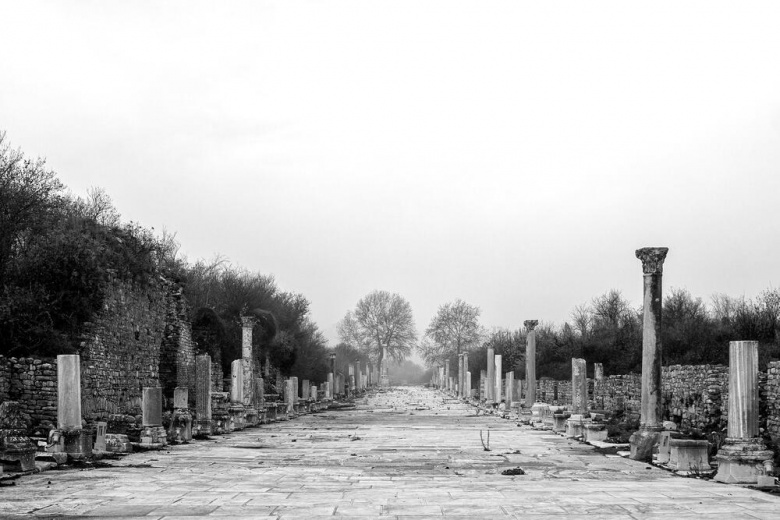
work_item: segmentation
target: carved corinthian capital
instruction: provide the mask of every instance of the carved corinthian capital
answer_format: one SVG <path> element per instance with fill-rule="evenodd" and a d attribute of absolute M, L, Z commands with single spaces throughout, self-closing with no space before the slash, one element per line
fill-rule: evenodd
<path fill-rule="evenodd" d="M 664 247 L 649 247 L 636 250 L 636 257 L 641 260 L 644 274 L 648 275 L 657 274 L 662 274 L 663 270 L 663 263 L 668 252 L 668 248 Z"/>
<path fill-rule="evenodd" d="M 524 326 L 530 331 L 534 330 L 534 329 L 538 324 L 538 320 L 525 320 L 524 322 Z"/>

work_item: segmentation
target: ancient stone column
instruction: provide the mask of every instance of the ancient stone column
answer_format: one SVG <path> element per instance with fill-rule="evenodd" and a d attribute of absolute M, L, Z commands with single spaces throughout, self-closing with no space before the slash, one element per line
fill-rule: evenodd
<path fill-rule="evenodd" d="M 162 387 L 144 387 L 142 401 L 142 425 L 145 427 L 153 427 L 162 426 Z"/>
<path fill-rule="evenodd" d="M 594 363 L 594 375 L 593 396 L 594 406 L 600 409 L 604 409 L 604 371 L 602 363 Z"/>
<path fill-rule="evenodd" d="M 523 325 L 528 329 L 526 341 L 526 393 L 525 406 L 530 409 L 536 401 L 536 333 L 535 328 L 538 324 L 538 320 L 526 320 Z"/>
<path fill-rule="evenodd" d="M 196 356 L 196 435 L 212 435 L 211 384 L 211 357 L 207 354 Z"/>
<path fill-rule="evenodd" d="M 513 403 L 514 375 L 514 371 L 506 372 L 506 379 L 505 377 L 506 384 L 506 388 L 505 392 L 506 396 L 505 398 L 506 404 L 506 410 L 511 412 L 511 408 Z"/>
<path fill-rule="evenodd" d="M 329 398 L 334 399 L 336 394 L 335 389 L 336 377 L 335 379 L 336 371 L 336 354 L 332 352 L 329 356 L 330 360 L 330 372 L 328 375 L 329 388 L 330 392 Z"/>
<path fill-rule="evenodd" d="M 293 414 L 295 410 L 294 408 L 295 402 L 295 397 L 297 392 L 294 388 L 294 382 L 292 378 L 290 378 L 285 381 L 285 403 L 287 406 L 287 414 Z"/>
<path fill-rule="evenodd" d="M 486 392 L 486 399 L 487 403 L 492 403 L 495 399 L 495 358 L 494 349 L 488 347 L 487 352 L 487 369 L 485 390 Z"/>
<path fill-rule="evenodd" d="M 239 404 L 243 405 L 244 397 L 243 393 L 244 389 L 243 378 L 243 365 L 242 360 L 234 360 L 231 364 L 231 404 Z"/>
<path fill-rule="evenodd" d="M 727 439 L 717 454 L 718 468 L 715 480 L 728 483 L 757 483 L 758 477 L 767 475 L 773 456 L 759 436 L 759 395 L 758 372 L 758 341 L 731 341 L 730 345 L 729 358 L 729 383 Z"/>
<path fill-rule="evenodd" d="M 472 374 L 469 370 L 467 373 L 466 371 L 466 394 L 465 394 L 467 399 L 471 399 L 472 378 Z"/>
<path fill-rule="evenodd" d="M 253 390 L 254 374 L 254 363 L 252 342 L 253 332 L 253 327 L 255 323 L 255 319 L 250 316 L 241 316 L 242 328 L 242 360 L 243 404 L 248 405 L 254 402 Z"/>
<path fill-rule="evenodd" d="M 447 392 L 451 391 L 450 384 L 450 363 L 449 359 L 446 359 L 445 362 L 444 375 L 445 373 L 445 389 Z"/>
<path fill-rule="evenodd" d="M 494 355 L 495 368 L 494 371 L 495 378 L 494 383 L 494 399 L 496 403 L 500 403 L 502 399 L 502 355 Z"/>
<path fill-rule="evenodd" d="M 654 445 L 658 443 L 662 429 L 663 411 L 661 370 L 662 356 L 661 334 L 662 322 L 662 278 L 663 264 L 669 248 L 644 248 L 636 250 L 636 255 L 642 263 L 644 277 L 642 375 L 640 415 L 640 430 L 632 434 L 630 441 L 631 447 L 631 458 L 635 460 L 650 461 Z"/>
<path fill-rule="evenodd" d="M 456 393 L 456 397 L 461 397 L 462 387 L 463 389 L 462 379 L 463 375 L 462 366 L 462 354 L 458 352 L 457 357 L 457 372 L 456 376 L 457 378 Z"/>
<path fill-rule="evenodd" d="M 586 360 L 579 358 L 572 358 L 572 414 L 585 414 L 587 411 L 587 389 L 586 366 Z"/>
<path fill-rule="evenodd" d="M 470 381 L 467 380 L 467 376 L 469 372 L 468 359 L 468 354 L 469 353 L 465 352 L 462 354 L 463 358 L 462 364 L 463 374 L 463 389 L 462 396 L 468 399 L 470 396 L 471 386 Z"/>
<path fill-rule="evenodd" d="M 301 394 L 303 399 L 306 400 L 310 399 L 310 381 L 305 379 L 302 381 L 302 385 Z"/>
<path fill-rule="evenodd" d="M 58 401 L 57 416 L 58 428 L 62 433 L 63 441 L 61 447 L 67 454 L 69 458 L 82 459 L 91 455 L 92 451 L 92 430 L 82 428 L 81 393 L 80 362 L 80 355 L 57 355 L 57 371 Z M 25 452 L 24 443 L 20 441 L 18 448 Z M 34 446 L 28 442 L 28 448 L 34 450 Z M 28 463 L 22 463 L 22 467 L 28 467 Z M 0 438 L 0 443 L 5 442 Z M 25 459 L 31 458 L 25 455 Z"/>
<path fill-rule="evenodd" d="M 335 381 L 334 380 L 334 376 L 333 372 L 330 372 L 327 377 L 326 388 L 326 399 L 333 399 L 334 395 L 334 394 L 333 390 Z"/>
<path fill-rule="evenodd" d="M 487 400 L 487 396 L 488 394 L 486 380 L 487 382 L 487 370 L 480 370 L 480 380 L 479 399 L 480 401 Z"/>
<path fill-rule="evenodd" d="M 58 418 L 58 429 L 64 431 L 82 430 L 80 366 L 80 355 L 57 355 L 57 364 L 58 402 L 57 414 Z"/>

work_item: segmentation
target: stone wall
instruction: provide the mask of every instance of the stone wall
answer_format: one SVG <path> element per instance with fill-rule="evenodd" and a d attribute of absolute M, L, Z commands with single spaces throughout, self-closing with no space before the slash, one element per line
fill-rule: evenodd
<path fill-rule="evenodd" d="M 662 368 L 663 401 L 665 418 L 675 421 L 681 428 L 695 428 L 711 430 L 724 428 L 727 417 L 728 387 L 728 367 L 720 365 L 704 365 L 690 366 L 675 365 Z M 620 411 L 630 414 L 639 414 L 641 401 L 641 374 L 628 374 L 608 376 L 597 382 L 588 379 L 590 408 L 615 412 Z M 554 395 L 557 387 L 557 404 L 571 405 L 571 380 L 557 381 L 542 379 L 537 382 L 537 395 L 539 400 L 551 404 L 556 402 Z M 780 394 L 780 372 L 775 380 L 776 390 L 766 392 L 768 396 Z M 778 424 L 778 434 L 780 434 L 780 424 Z M 772 388 L 768 382 L 766 388 Z M 780 371 L 780 363 L 776 369 Z"/>
<path fill-rule="evenodd" d="M 80 345 L 82 389 L 82 415 L 89 424 L 99 420 L 107 421 L 112 415 L 137 416 L 141 414 L 142 388 L 160 386 L 162 378 L 171 388 L 163 395 L 172 400 L 174 386 L 187 386 L 192 400 L 195 395 L 194 351 L 186 304 L 179 288 L 167 280 L 159 279 L 154 285 L 139 287 L 119 281 L 110 282 L 102 311 L 86 326 Z M 56 423 L 57 392 L 56 359 L 21 359 L 0 357 L 0 401 L 11 400 L 19 401 L 23 415 L 31 429 L 36 428 L 41 421 Z"/>
<path fill-rule="evenodd" d="M 9 394 L 11 378 L 11 368 L 9 360 L 1 355 L 0 358 L 0 403 L 9 400 Z"/>
<path fill-rule="evenodd" d="M 122 282 L 113 282 L 105 301 L 104 309 L 88 327 L 81 346 L 82 414 L 88 422 L 107 419 L 109 414 L 124 414 L 137 415 L 141 413 L 142 387 L 159 385 L 160 352 L 166 324 L 167 301 L 163 282 L 141 289 Z"/>
<path fill-rule="evenodd" d="M 564 380 L 560 381 L 544 378 L 537 381 L 537 388 L 536 395 L 538 401 L 556 405 L 567 405 L 571 404 L 572 386 L 571 381 Z"/>
<path fill-rule="evenodd" d="M 2 378 L 0 385 L 0 400 L 19 401 L 21 414 L 28 426 L 38 425 L 44 421 L 48 421 L 55 425 L 57 421 L 57 371 L 56 360 L 51 360 L 28 358 L 7 358 L 0 356 L 0 374 Z"/>
<path fill-rule="evenodd" d="M 727 418 L 728 390 L 728 367 L 720 365 L 704 365 L 690 366 L 674 365 L 663 368 L 662 375 L 663 389 L 664 415 L 685 429 L 692 428 L 711 430 L 719 430 L 725 427 Z"/>
<path fill-rule="evenodd" d="M 780 446 L 780 361 L 776 361 L 768 364 L 766 379 L 766 383 L 762 389 L 761 398 L 761 402 L 765 405 L 766 429 L 771 438 L 774 446 Z"/>
<path fill-rule="evenodd" d="M 160 371 L 159 376 L 164 396 L 171 399 L 176 386 L 189 388 L 188 397 L 191 405 L 193 406 L 196 392 L 195 385 L 195 350 L 192 335 L 191 325 L 188 320 L 188 306 L 183 296 L 181 288 L 169 285 L 166 295 L 166 306 L 165 329 L 160 354 Z"/>

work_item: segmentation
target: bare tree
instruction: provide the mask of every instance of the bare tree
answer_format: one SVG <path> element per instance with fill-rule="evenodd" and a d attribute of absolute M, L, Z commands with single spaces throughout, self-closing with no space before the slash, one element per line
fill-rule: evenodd
<path fill-rule="evenodd" d="M 22 248 L 29 238 L 37 233 L 45 231 L 47 219 L 55 209 L 61 206 L 61 193 L 64 187 L 56 177 L 54 172 L 46 168 L 44 159 L 26 159 L 21 151 L 12 149 L 6 138 L 6 133 L 0 130 L 0 288 L 4 287 L 8 266 L 15 252 Z"/>
<path fill-rule="evenodd" d="M 410 354 L 417 338 L 411 306 L 405 299 L 396 293 L 376 290 L 370 293 L 358 301 L 355 310 L 349 312 L 339 324 L 339 334 L 341 341 L 377 360 L 381 368 L 386 354 L 396 361 L 401 361 Z"/>
<path fill-rule="evenodd" d="M 480 309 L 457 298 L 454 302 L 440 306 L 438 312 L 432 319 L 426 331 L 426 337 L 432 341 L 420 345 L 418 349 L 423 357 L 428 361 L 438 362 L 449 357 L 454 354 L 458 355 L 465 350 L 469 350 L 478 346 L 486 335 L 484 330 L 479 323 Z"/>

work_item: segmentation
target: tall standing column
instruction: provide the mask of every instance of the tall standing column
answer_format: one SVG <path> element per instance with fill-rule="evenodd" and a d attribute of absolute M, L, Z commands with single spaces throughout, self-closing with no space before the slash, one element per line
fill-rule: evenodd
<path fill-rule="evenodd" d="M 658 443 L 662 429 L 663 411 L 661 370 L 662 356 L 661 334 L 662 324 L 662 278 L 663 264 L 668 251 L 666 247 L 654 248 L 637 249 L 636 256 L 642 263 L 644 279 L 643 298 L 643 338 L 642 361 L 642 377 L 640 415 L 640 429 L 630 437 L 631 451 L 630 458 L 635 460 L 650 461 L 654 445 Z"/>
<path fill-rule="evenodd" d="M 213 430 L 211 402 L 211 357 L 207 354 L 196 356 L 196 410 L 195 433 L 197 435 L 207 436 L 212 434 Z"/>
<path fill-rule="evenodd" d="M 587 410 L 587 389 L 586 366 L 586 360 L 579 358 L 572 358 L 572 414 L 585 414 Z"/>
<path fill-rule="evenodd" d="M 523 325 L 527 328 L 526 349 L 526 393 L 525 404 L 527 408 L 531 408 L 536 401 L 536 333 L 535 328 L 538 324 L 538 320 L 526 320 Z"/>
<path fill-rule="evenodd" d="M 604 398 L 603 394 L 604 390 L 604 371 L 602 363 L 594 363 L 594 375 L 593 396 L 594 406 L 600 409 L 604 409 Z"/>
<path fill-rule="evenodd" d="M 447 392 L 451 391 L 450 377 L 450 360 L 446 358 L 445 363 L 445 370 L 444 368 L 445 376 L 445 389 Z"/>
<path fill-rule="evenodd" d="M 243 392 L 243 405 L 250 405 L 254 403 L 254 363 L 252 342 L 255 319 L 250 316 L 241 316 L 242 330 L 242 350 Z"/>
<path fill-rule="evenodd" d="M 80 459 L 90 456 L 92 452 L 92 431 L 82 428 L 80 361 L 80 355 L 57 355 L 57 376 L 58 398 L 57 419 L 58 427 L 64 438 L 63 447 L 69 458 Z M 21 466 L 26 467 L 30 465 L 23 462 Z M 35 463 L 30 459 L 33 469 Z"/>
<path fill-rule="evenodd" d="M 463 371 L 462 362 L 463 360 L 462 353 L 458 353 L 457 358 L 457 364 L 458 362 L 457 371 L 457 393 L 456 397 L 460 398 L 462 396 L 463 386 Z"/>
<path fill-rule="evenodd" d="M 335 399 L 336 393 L 335 387 L 336 381 L 336 354 L 332 352 L 329 356 L 330 360 L 330 372 L 327 377 L 329 385 L 329 394 L 327 397 L 330 399 Z"/>
<path fill-rule="evenodd" d="M 510 412 L 513 404 L 514 376 L 514 371 L 506 372 L 506 377 L 505 382 L 506 386 L 505 391 L 506 410 Z"/>
<path fill-rule="evenodd" d="M 468 376 L 469 372 L 468 359 L 468 354 L 469 353 L 465 352 L 462 354 L 463 358 L 462 366 L 463 370 L 463 387 L 462 396 L 466 398 L 466 399 L 470 399 L 471 395 L 471 382 Z"/>
<path fill-rule="evenodd" d="M 503 376 L 502 369 L 502 355 L 495 355 L 494 358 L 495 365 L 494 372 L 495 379 L 493 383 L 494 385 L 494 399 L 496 403 L 500 403 L 502 399 L 502 380 Z"/>
<path fill-rule="evenodd" d="M 748 483 L 757 484 L 759 476 L 766 475 L 771 466 L 773 455 L 772 451 L 768 450 L 759 435 L 758 341 L 731 341 L 729 353 L 729 383 L 727 439 L 717 454 L 718 470 L 714 480 L 727 483 Z"/>
<path fill-rule="evenodd" d="M 82 426 L 80 370 L 80 355 L 57 355 L 58 405 L 57 409 L 58 429 L 65 432 L 77 430 L 81 430 Z"/>
<path fill-rule="evenodd" d="M 486 392 L 486 403 L 492 403 L 495 399 L 494 395 L 495 385 L 495 356 L 493 348 L 487 348 L 487 376 L 485 388 Z"/>

